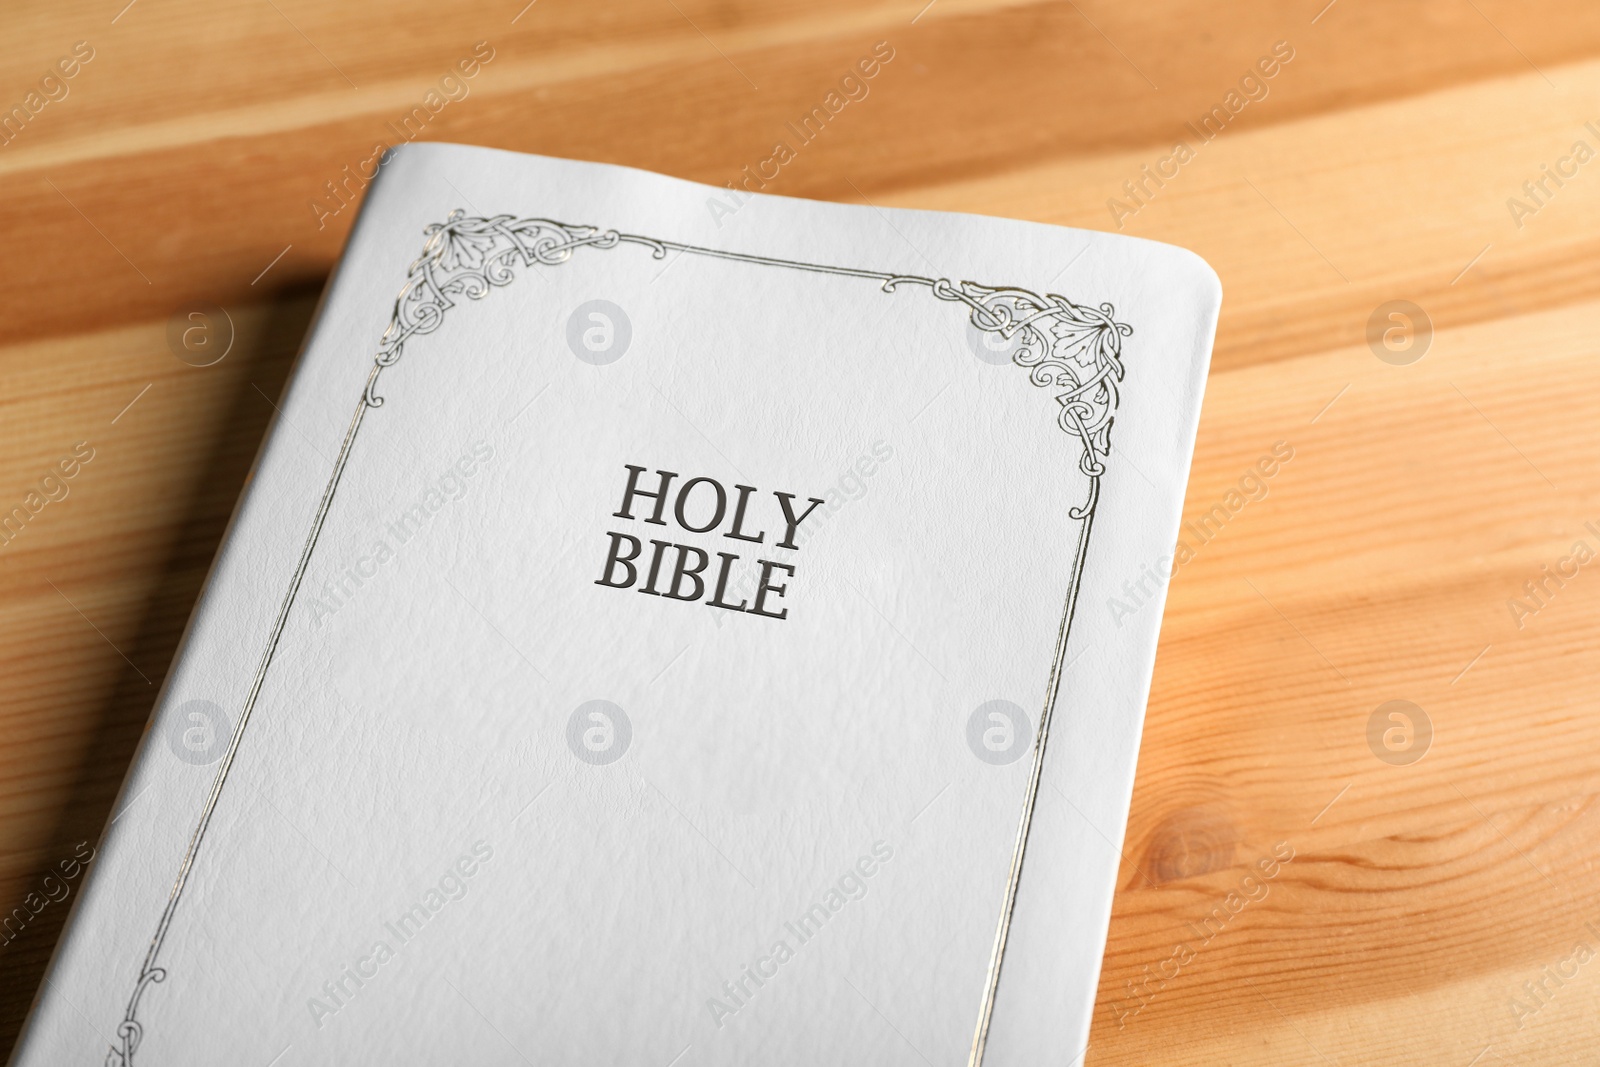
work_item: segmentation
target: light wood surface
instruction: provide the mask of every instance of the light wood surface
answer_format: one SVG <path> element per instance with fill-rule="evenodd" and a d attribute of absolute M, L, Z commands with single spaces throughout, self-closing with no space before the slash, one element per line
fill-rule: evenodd
<path fill-rule="evenodd" d="M 1586 0 L 1297 0 L 1293 2 L 842 0 L 757 5 L 695 0 L 313 3 L 308 0 L 102 0 L 9 4 L 0 15 L 0 104 L 19 102 L 78 40 L 95 55 L 0 153 L 0 512 L 20 503 L 79 441 L 95 455 L 0 553 L 0 911 L 8 912 L 102 825 L 353 210 L 318 223 L 310 203 L 484 39 L 495 56 L 422 136 L 630 164 L 721 185 L 755 162 L 879 40 L 895 59 L 769 187 L 776 193 L 1116 228 L 1108 202 L 1186 137 L 1196 153 L 1123 224 L 1124 232 L 1192 247 L 1220 272 L 1227 295 L 1184 514 L 1197 523 L 1280 441 L 1294 454 L 1172 580 L 1087 1064 L 1588 1064 L 1600 1056 L 1600 714 L 1600 562 L 1588 564 L 1519 618 L 1510 603 L 1600 529 L 1600 159 L 1531 199 L 1523 189 L 1600 131 L 1600 8 Z M 0 950 L 0 1049 L 10 1048 L 67 909 L 54 903 Z M 238 333 L 226 359 L 200 370 L 168 350 L 168 320 L 206 302 L 228 308 Z M 1423 358 L 1402 366 L 1379 360 L 1366 339 L 1373 310 L 1396 299 L 1421 306 L 1436 330 Z M 1431 748 L 1409 766 L 1377 758 L 1368 719 L 1389 700 L 1414 701 L 1432 722 Z M 1210 143 L 1190 131 L 1281 40 L 1295 55 Z M 1270 880 L 1243 882 L 1275 848 L 1294 853 Z"/>

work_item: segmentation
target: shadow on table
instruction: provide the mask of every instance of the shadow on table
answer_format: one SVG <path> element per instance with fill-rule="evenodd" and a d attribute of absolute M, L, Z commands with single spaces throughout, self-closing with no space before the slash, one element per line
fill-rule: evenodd
<path fill-rule="evenodd" d="M 212 438 L 203 469 L 189 497 L 159 577 L 143 607 L 134 645 L 124 650 L 145 675 L 125 664 L 99 712 L 82 755 L 76 778 L 57 814 L 54 832 L 41 844 L 43 860 L 10 892 L 0 896 L 0 923 L 20 908 L 28 918 L 12 941 L 3 940 L 17 927 L 16 922 L 0 936 L 0 1063 L 9 1057 L 83 878 L 61 879 L 60 863 L 84 855 L 97 844 L 219 543 L 274 411 L 256 389 L 277 400 L 309 325 L 325 278 L 309 277 L 286 283 L 265 300 L 265 313 L 254 335 L 240 334 L 228 358 L 249 364 L 228 400 L 229 411 Z M 85 1024 L 100 1028 L 109 1048 L 119 1018 L 85 1017 Z M 70 886 L 70 896 L 55 902 L 45 894 L 46 877 L 54 874 L 51 887 Z M 35 914 L 25 903 L 31 893 L 34 897 Z"/>

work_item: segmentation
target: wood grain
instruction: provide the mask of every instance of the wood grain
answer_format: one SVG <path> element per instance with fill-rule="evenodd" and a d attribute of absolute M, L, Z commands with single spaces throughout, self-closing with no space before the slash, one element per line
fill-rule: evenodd
<path fill-rule="evenodd" d="M 1507 604 L 1600 526 L 1600 341 L 1600 161 L 1580 169 L 1518 223 L 1506 203 L 1600 126 L 1600 8 L 1580 0 L 1269 0 L 1260 4 L 823 0 L 803 4 L 636 0 L 607 5 L 508 2 L 347 4 L 117 1 L 12 4 L 0 16 L 0 105 L 20 100 L 78 40 L 96 55 L 1 152 L 0 510 L 20 501 L 58 459 L 88 441 L 95 459 L 0 552 L 0 909 L 8 913 L 76 843 L 98 835 L 354 209 L 319 222 L 310 203 L 482 39 L 496 56 L 422 136 L 624 163 L 718 184 L 733 179 L 880 39 L 897 51 L 871 89 L 774 181 L 770 192 L 1117 228 L 1108 202 L 1158 160 L 1280 40 L 1295 56 L 1225 129 L 1121 225 L 1125 232 L 1193 247 L 1223 276 L 1226 299 L 1185 513 L 1198 522 L 1280 441 L 1294 456 L 1182 566 L 1172 583 L 1087 1064 L 1556 1064 L 1595 1060 L 1600 962 L 1557 984 L 1547 976 L 1582 942 L 1600 950 L 1600 722 L 1594 714 L 1600 580 L 1584 567 L 1519 623 Z M 0 1048 L 10 1048 L 66 912 L 53 904 L 0 950 Z M 200 302 L 226 306 L 238 327 L 233 351 L 213 368 L 188 367 L 167 349 L 168 319 Z M 1404 367 L 1380 361 L 1366 343 L 1369 316 L 1391 299 L 1420 304 L 1435 329 L 1425 357 Z M 1368 717 L 1395 698 L 1424 708 L 1435 734 L 1423 760 L 1392 766 L 1368 747 Z M 1294 853 L 1272 878 L 1244 882 L 1276 848 Z"/>

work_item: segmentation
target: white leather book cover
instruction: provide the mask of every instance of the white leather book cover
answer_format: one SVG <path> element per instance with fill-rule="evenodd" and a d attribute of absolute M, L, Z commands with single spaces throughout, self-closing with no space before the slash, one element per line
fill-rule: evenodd
<path fill-rule="evenodd" d="M 371 189 L 217 561 L 13 1063 L 20 1065 L 621 1064 L 651 1066 L 1073 1064 L 1087 1040 L 1161 613 L 1161 589 L 1132 616 L 1106 608 L 1124 585 L 1170 563 L 1220 297 L 1216 276 L 1192 253 L 1142 240 L 997 219 L 752 196 L 620 168 L 445 145 L 415 145 L 394 152 Z"/>

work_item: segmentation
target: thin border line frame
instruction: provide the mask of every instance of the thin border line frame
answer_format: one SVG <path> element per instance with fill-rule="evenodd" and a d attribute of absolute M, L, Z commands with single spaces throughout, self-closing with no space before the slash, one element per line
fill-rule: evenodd
<path fill-rule="evenodd" d="M 884 293 L 906 285 L 926 286 L 937 300 L 965 305 L 972 328 L 1001 337 L 1014 346 L 1010 361 L 1027 370 L 1032 385 L 1049 390 L 1058 405 L 1057 426 L 1083 445 L 1078 464 L 1090 483 L 1086 500 L 1068 511 L 1079 527 L 1070 580 L 1032 753 L 1033 757 L 968 1062 L 969 1067 L 982 1066 L 1018 890 L 1096 505 L 1123 375 L 1121 341 L 1133 328 L 1116 320 L 1112 304 L 1088 307 L 1054 294 L 1041 295 L 1016 286 L 990 287 L 971 282 L 811 263 L 705 247 L 540 218 L 474 217 L 457 208 L 442 222 L 426 226 L 423 251 L 410 267 L 347 429 L 229 743 L 214 778 L 117 1031 L 119 1043 L 107 1050 L 106 1067 L 132 1067 L 145 1032 L 137 1016 L 146 989 L 167 979 L 159 957 L 242 742 L 366 414 L 385 403 L 377 391 L 383 371 L 400 360 L 409 339 L 437 330 L 462 297 L 475 301 L 516 280 L 516 264 L 556 266 L 568 261 L 576 250 L 642 246 L 658 259 L 675 252 L 764 266 L 878 281 Z"/>

